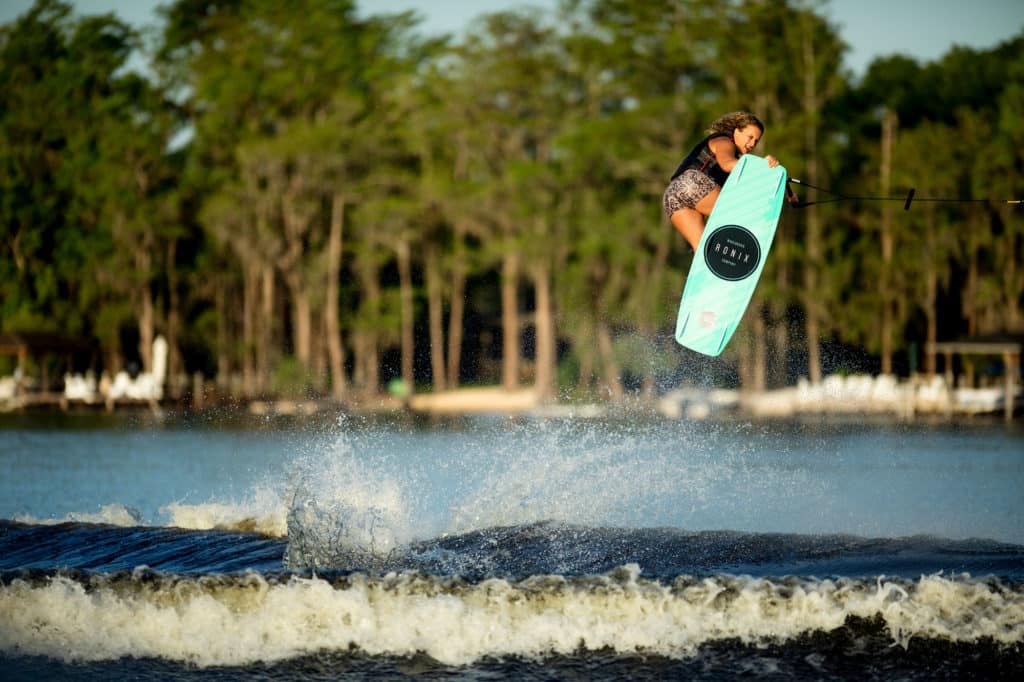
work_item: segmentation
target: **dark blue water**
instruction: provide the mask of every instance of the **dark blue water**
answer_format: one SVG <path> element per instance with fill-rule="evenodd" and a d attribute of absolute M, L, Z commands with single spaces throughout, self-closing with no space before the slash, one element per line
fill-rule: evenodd
<path fill-rule="evenodd" d="M 346 421 L 317 427 L 220 429 L 180 425 L 7 424 L 0 437 L 0 669 L 5 679 L 307 679 L 423 677 L 585 679 L 681 678 L 940 679 L 1019 677 L 1024 667 L 1024 438 L 1007 427 L 948 428 L 789 426 L 738 424 L 550 422 L 473 422 L 426 430 Z"/>

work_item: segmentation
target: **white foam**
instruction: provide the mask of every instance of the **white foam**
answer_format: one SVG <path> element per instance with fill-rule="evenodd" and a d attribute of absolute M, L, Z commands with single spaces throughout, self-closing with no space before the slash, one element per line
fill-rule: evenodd
<path fill-rule="evenodd" d="M 140 579 L 86 588 L 69 578 L 55 577 L 36 587 L 18 579 L 0 589 L 0 651 L 83 661 L 152 656 L 201 665 L 242 665 L 258 661 L 274 661 L 320 651 L 348 651 L 352 646 L 370 655 L 408 656 L 421 651 L 444 664 L 465 665 L 487 656 L 519 656 L 532 658 L 606 648 L 622 654 L 647 653 L 679 658 L 690 656 L 704 643 L 734 638 L 746 643 L 779 642 L 813 631 L 829 631 L 843 625 L 848 616 L 881 617 L 894 642 L 904 645 L 917 636 L 969 643 L 984 638 L 1012 646 L 1024 642 L 1024 593 L 982 581 L 934 576 L 915 581 L 781 581 L 727 577 L 680 579 L 670 586 L 641 579 L 637 566 L 628 566 L 603 577 L 571 579 L 546 575 L 515 582 L 495 578 L 475 585 L 414 574 L 392 574 L 378 579 L 355 574 L 336 587 L 326 580 L 294 578 L 276 585 L 255 574 L 232 578 Z"/>
<path fill-rule="evenodd" d="M 277 492 L 267 487 L 257 487 L 251 493 L 248 498 L 240 502 L 210 502 L 199 504 L 172 503 L 160 508 L 160 512 L 168 516 L 170 525 L 191 530 L 202 530 L 219 529 L 255 532 L 272 537 L 284 537 L 287 533 L 286 506 Z"/>
<path fill-rule="evenodd" d="M 54 525 L 62 523 L 82 523 L 101 524 L 125 527 L 142 525 L 141 514 L 137 511 L 121 504 L 108 504 L 103 506 L 96 512 L 71 512 L 60 518 L 38 518 L 31 515 L 17 515 L 13 520 L 22 523 L 36 525 Z"/>

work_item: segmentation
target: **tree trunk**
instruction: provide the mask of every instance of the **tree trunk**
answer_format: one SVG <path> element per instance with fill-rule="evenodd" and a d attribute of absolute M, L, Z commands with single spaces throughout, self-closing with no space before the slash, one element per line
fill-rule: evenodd
<path fill-rule="evenodd" d="M 414 312 L 413 289 L 411 269 L 411 259 L 409 243 L 404 238 L 399 241 L 396 249 L 399 274 L 401 318 L 401 373 L 408 395 L 412 394 L 414 387 Z"/>
<path fill-rule="evenodd" d="M 750 389 L 757 392 L 763 392 L 767 387 L 767 333 L 764 315 L 764 307 L 760 296 L 756 296 L 752 309 L 754 310 L 752 328 L 753 334 L 752 345 L 751 372 L 752 372 Z"/>
<path fill-rule="evenodd" d="M 1003 263 L 1003 269 L 1002 276 L 998 279 L 1002 286 L 1004 303 L 1003 324 L 1004 329 L 1017 334 L 1022 330 L 1021 320 L 1022 316 L 1020 301 L 1024 292 L 1018 268 L 1018 262 L 1021 252 L 1019 244 L 1020 234 L 1016 231 L 1008 228 L 1002 236 L 1003 248 L 996 248 Z M 1001 217 L 1004 224 L 1008 226 L 1013 224 L 1016 218 L 1010 211 L 1015 210 L 1004 206 Z M 1008 364 L 1005 371 L 1011 371 Z"/>
<path fill-rule="evenodd" d="M 892 280 L 894 247 L 894 240 L 892 232 L 892 211 L 889 202 L 884 202 L 881 211 L 880 234 L 879 238 L 882 258 L 882 265 L 878 281 L 881 306 L 880 340 L 881 370 L 882 374 L 893 374 L 893 362 L 892 364 L 894 336 L 893 284 Z M 889 196 L 891 191 L 891 179 L 892 151 L 897 123 L 896 113 L 886 110 L 883 115 L 882 124 L 880 184 L 880 196 Z"/>
<path fill-rule="evenodd" d="M 356 337 L 357 365 L 364 393 L 371 396 L 377 394 L 380 388 L 380 369 L 377 325 L 379 321 L 382 296 L 377 268 L 370 257 L 359 264 L 358 270 L 364 298 L 361 311 L 362 323 Z"/>
<path fill-rule="evenodd" d="M 428 245 L 425 257 L 425 270 L 428 298 L 428 309 L 431 363 L 433 388 L 436 392 L 445 390 L 447 370 L 444 354 L 443 303 L 443 294 L 441 282 L 439 255 L 436 246 Z"/>
<path fill-rule="evenodd" d="M 811 383 L 816 384 L 821 382 L 822 374 L 820 348 L 820 325 L 816 311 L 809 312 L 805 321 L 805 330 L 807 337 L 808 369 L 809 379 Z M 816 277 L 810 277 L 806 279 L 808 285 L 813 286 L 816 282 Z"/>
<path fill-rule="evenodd" d="M 535 341 L 536 345 L 535 356 L 535 387 L 541 399 L 546 400 L 555 397 L 557 391 L 556 342 L 551 286 L 551 272 L 546 263 L 540 263 L 531 269 L 535 292 Z"/>
<path fill-rule="evenodd" d="M 179 338 L 181 326 L 180 299 L 176 263 L 177 240 L 172 238 L 168 242 L 166 258 L 166 265 L 168 292 L 167 335 L 168 346 L 169 350 L 167 372 L 169 388 L 172 392 L 170 397 L 177 399 L 181 397 L 178 387 L 173 378 L 183 374 L 184 365 L 179 344 Z"/>
<path fill-rule="evenodd" d="M 459 383 L 461 367 L 461 357 L 465 303 L 465 289 L 466 271 L 463 238 L 464 231 L 456 224 L 456 242 L 453 262 L 451 303 L 450 307 L 449 320 L 447 366 L 447 385 L 452 388 L 456 387 Z"/>
<path fill-rule="evenodd" d="M 595 355 L 591 345 L 593 337 L 592 335 L 581 335 L 576 338 L 582 343 L 576 343 L 576 351 L 578 355 L 579 367 L 578 388 L 583 391 L 590 391 L 594 382 Z"/>
<path fill-rule="evenodd" d="M 734 343 L 737 357 L 737 371 L 740 391 L 745 392 L 751 390 L 753 379 L 752 365 L 753 349 L 753 341 L 749 334 L 744 333 L 738 334 Z M 744 319 L 745 321 L 750 315 L 749 307 Z M 740 326 L 746 326 L 747 322 L 742 322 Z"/>
<path fill-rule="evenodd" d="M 230 355 L 228 323 L 229 318 L 227 298 L 227 294 L 223 281 L 215 293 L 215 306 L 217 313 L 217 372 L 216 383 L 219 389 L 224 390 L 230 383 L 231 364 Z"/>
<path fill-rule="evenodd" d="M 978 251 L 975 240 L 971 239 L 968 248 L 968 255 L 969 263 L 967 277 L 962 306 L 962 312 L 967 322 L 967 336 L 975 336 L 978 332 L 978 291 L 980 277 Z M 971 218 L 971 229 L 970 234 L 976 234 L 980 221 Z"/>
<path fill-rule="evenodd" d="M 773 340 L 770 358 L 770 387 L 784 387 L 788 381 L 789 325 L 786 314 L 786 305 L 780 302 L 772 305 L 772 334 Z"/>
<path fill-rule="evenodd" d="M 353 368 L 352 381 L 355 388 L 365 390 L 366 382 L 366 376 L 364 355 L 365 341 L 365 333 L 357 329 L 351 334 L 353 354 Z"/>
<path fill-rule="evenodd" d="M 106 345 L 102 348 L 103 362 L 103 366 L 111 380 L 124 368 L 124 361 L 119 339 L 116 337 L 110 341 L 110 345 Z M 19 357 L 19 366 L 23 368 L 27 359 L 24 360 Z"/>
<path fill-rule="evenodd" d="M 770 384 L 775 387 L 785 386 L 788 378 L 787 368 L 789 347 L 789 323 L 787 317 L 787 307 L 784 299 L 771 303 L 770 308 L 773 342 L 771 357 Z M 784 258 L 783 253 L 777 252 L 775 258 L 776 268 L 776 282 L 779 293 L 788 292 L 789 288 L 789 267 L 788 254 Z M 777 243 L 786 243 L 788 237 L 785 223 L 779 225 L 779 230 L 776 237 Z"/>
<path fill-rule="evenodd" d="M 244 265 L 242 325 L 243 331 L 242 360 L 243 390 L 246 396 L 250 397 L 256 394 L 258 382 L 258 372 L 255 359 L 257 321 L 260 290 L 260 265 L 254 261 Z"/>
<path fill-rule="evenodd" d="M 822 257 L 820 214 L 816 205 L 807 208 L 807 231 L 806 244 L 807 256 L 804 266 L 805 328 L 807 347 L 809 380 L 816 385 L 821 381 L 819 285 L 820 281 L 819 263 Z M 807 120 L 804 127 L 807 164 L 807 174 L 811 185 L 819 185 L 819 168 L 817 160 L 817 133 L 819 109 L 816 80 L 817 70 L 815 64 L 816 59 L 813 46 L 813 37 L 805 31 L 803 41 L 804 65 L 804 90 L 803 107 Z"/>
<path fill-rule="evenodd" d="M 284 226 L 285 248 L 278 260 L 278 265 L 289 292 L 292 305 L 292 327 L 294 355 L 305 369 L 309 369 L 311 365 L 311 310 L 310 295 L 304 278 L 303 255 L 305 251 L 304 238 L 308 231 L 311 218 L 307 211 L 301 208 L 297 199 L 300 193 L 300 188 L 293 188 L 282 195 L 281 206 Z M 295 180 L 295 184 L 301 185 L 301 181 Z"/>
<path fill-rule="evenodd" d="M 925 308 L 926 316 L 926 350 L 924 371 L 929 375 L 934 374 L 937 368 L 934 345 L 937 341 L 937 292 L 938 288 L 937 273 L 933 267 L 929 267 L 926 278 L 927 296 L 927 304 Z"/>
<path fill-rule="evenodd" d="M 926 268 L 924 273 L 925 285 L 924 299 L 921 306 L 926 319 L 926 339 L 923 371 L 929 376 L 933 375 L 937 368 L 935 354 L 932 349 L 937 340 L 937 326 L 938 308 L 937 303 L 939 282 L 938 263 L 939 246 L 934 207 L 927 207 L 927 253 L 923 262 Z"/>
<path fill-rule="evenodd" d="M 340 275 L 342 258 L 345 200 L 341 194 L 334 194 L 332 205 L 327 253 L 328 257 L 326 296 L 324 320 L 329 358 L 332 397 L 339 401 L 345 397 L 347 386 L 344 368 L 345 364 L 345 353 L 341 334 L 339 317 L 340 297 Z"/>
<path fill-rule="evenodd" d="M 272 355 L 274 326 L 275 286 L 275 272 L 271 265 L 264 263 L 261 267 L 262 296 L 261 294 L 262 313 L 259 319 L 259 329 L 257 340 L 256 362 L 257 366 L 257 390 L 264 395 L 270 391 L 273 359 Z"/>
<path fill-rule="evenodd" d="M 621 377 L 621 371 L 615 359 L 613 343 L 610 329 L 602 316 L 597 322 L 597 333 L 598 349 L 603 366 L 605 383 L 607 387 L 609 397 L 617 403 L 623 399 L 624 393 Z"/>
<path fill-rule="evenodd" d="M 289 290 L 291 302 L 293 345 L 294 354 L 304 368 L 309 369 L 311 365 L 311 356 L 312 312 L 309 294 L 304 285 L 303 279 L 298 270 L 288 272 L 284 278 Z"/>
<path fill-rule="evenodd" d="M 516 389 L 519 384 L 520 348 L 520 330 L 517 291 L 519 282 L 519 255 L 507 250 L 503 258 L 501 286 L 503 343 L 502 376 L 502 382 L 505 389 L 510 390 Z"/>
<path fill-rule="evenodd" d="M 674 230 L 661 230 L 653 259 L 648 262 L 649 269 L 646 274 L 647 290 L 646 301 L 658 300 L 663 290 L 663 283 L 666 276 L 668 258 L 672 243 L 676 234 Z M 661 320 L 652 319 L 650 312 L 652 308 L 648 305 L 643 307 L 643 314 L 639 326 L 640 332 L 645 339 L 656 339 L 658 335 L 657 330 Z M 641 393 L 645 399 L 651 399 L 656 395 L 657 381 L 652 370 L 647 368 L 642 382 Z"/>
<path fill-rule="evenodd" d="M 139 351 L 142 362 L 142 370 L 147 373 L 152 372 L 153 366 L 152 352 L 155 335 L 155 315 L 154 306 L 148 274 L 151 269 L 151 261 L 149 252 L 141 244 L 137 249 L 135 254 L 136 272 L 144 278 L 136 293 L 137 318 L 139 337 Z"/>
<path fill-rule="evenodd" d="M 311 346 L 310 383 L 315 394 L 321 396 L 326 393 L 329 367 L 329 359 L 326 334 L 326 322 L 322 314 L 312 313 L 311 328 L 317 331 L 311 335 Z"/>
<path fill-rule="evenodd" d="M 656 395 L 657 379 L 650 364 L 645 367 L 644 375 L 641 384 L 641 397 L 645 400 L 653 399 Z M 639 330 L 643 339 L 647 340 L 651 340 L 655 339 L 657 335 L 656 331 L 643 324 Z"/>

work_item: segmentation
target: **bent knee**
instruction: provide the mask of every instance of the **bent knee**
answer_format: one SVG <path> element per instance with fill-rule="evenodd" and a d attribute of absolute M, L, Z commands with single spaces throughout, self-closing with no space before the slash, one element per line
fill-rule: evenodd
<path fill-rule="evenodd" d="M 699 211 L 695 208 L 684 207 L 679 209 L 672 213 L 670 220 L 674 225 L 678 227 L 694 225 L 703 225 L 703 218 Z"/>

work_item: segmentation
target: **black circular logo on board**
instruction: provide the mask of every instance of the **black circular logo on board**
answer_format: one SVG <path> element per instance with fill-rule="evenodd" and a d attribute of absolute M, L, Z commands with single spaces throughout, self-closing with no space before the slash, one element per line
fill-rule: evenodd
<path fill-rule="evenodd" d="M 719 278 L 729 281 L 739 281 L 751 275 L 759 264 L 761 256 L 761 251 L 758 241 L 751 231 L 743 227 L 735 225 L 726 225 L 715 229 L 708 237 L 705 243 L 704 252 L 705 260 L 710 270 Z"/>

